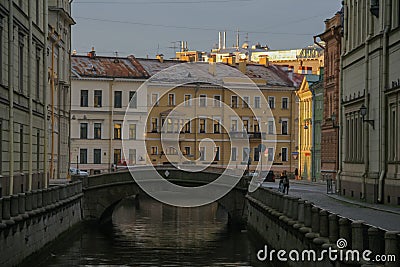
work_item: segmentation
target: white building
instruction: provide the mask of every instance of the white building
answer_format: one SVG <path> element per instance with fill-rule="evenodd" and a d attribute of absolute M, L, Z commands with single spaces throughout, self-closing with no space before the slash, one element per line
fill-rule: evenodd
<path fill-rule="evenodd" d="M 341 72 L 342 76 L 341 93 L 341 140 L 340 191 L 342 195 L 372 202 L 400 205 L 400 74 L 399 70 L 400 54 L 400 20 L 399 15 L 400 5 L 398 0 L 364 1 L 344 0 L 344 27 L 342 63 Z"/>
<path fill-rule="evenodd" d="M 95 172 L 108 171 L 113 164 L 121 164 L 134 165 L 145 164 L 146 157 L 144 147 L 139 143 L 144 141 L 144 125 L 147 112 L 147 96 L 145 91 L 140 90 L 140 94 L 135 93 L 149 76 L 133 56 L 126 57 L 109 57 L 97 56 L 95 51 L 90 51 L 87 56 L 72 56 L 72 95 L 71 100 L 72 104 L 71 113 L 71 167 L 77 167 L 82 170 Z M 128 107 L 129 117 L 124 127 L 124 118 Z M 126 141 L 127 147 L 123 148 L 123 137 Z"/>

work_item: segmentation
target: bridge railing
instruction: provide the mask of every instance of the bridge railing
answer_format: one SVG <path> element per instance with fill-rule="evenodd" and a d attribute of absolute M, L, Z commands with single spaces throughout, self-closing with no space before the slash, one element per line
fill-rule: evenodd
<path fill-rule="evenodd" d="M 83 188 L 90 188 L 112 184 L 118 184 L 130 182 L 134 180 L 131 173 L 144 176 L 150 182 L 152 179 L 150 170 L 156 170 L 164 179 L 171 180 L 206 184 L 212 182 L 222 174 L 228 176 L 232 176 L 232 179 L 236 179 L 240 178 L 240 180 L 236 186 L 242 188 L 247 188 L 248 184 L 247 180 L 241 176 L 242 172 L 239 170 L 233 170 L 213 167 L 209 167 L 199 172 L 194 172 L 198 169 L 193 166 L 193 172 L 182 170 L 171 165 L 164 165 L 162 166 L 146 166 L 130 167 L 126 169 L 115 172 L 89 176 L 88 177 L 74 176 L 73 175 L 72 180 L 81 180 L 83 184 Z M 154 177 L 155 182 L 160 177 Z M 197 175 L 190 175 L 195 174 Z"/>

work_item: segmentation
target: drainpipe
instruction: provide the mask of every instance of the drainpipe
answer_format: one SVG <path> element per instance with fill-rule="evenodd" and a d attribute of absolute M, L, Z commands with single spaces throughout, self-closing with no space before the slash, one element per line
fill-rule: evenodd
<path fill-rule="evenodd" d="M 9 49 L 8 58 L 8 74 L 9 96 L 9 161 L 10 159 L 9 168 L 9 195 L 13 195 L 14 179 L 14 111 L 14 51 L 14 21 L 13 23 L 14 16 L 14 12 L 13 1 L 9 1 L 9 14 L 8 25 L 9 23 L 8 32 L 8 51 Z"/>
<path fill-rule="evenodd" d="M 316 182 L 316 178 L 315 161 L 315 134 L 316 136 L 315 130 L 316 132 L 315 110 L 316 102 L 315 104 L 316 99 L 315 90 L 314 90 L 310 88 L 310 90 L 312 94 L 312 102 L 311 100 L 312 108 L 312 120 L 311 124 L 312 130 L 312 139 L 311 158 L 311 177 L 312 181 Z"/>
<path fill-rule="evenodd" d="M 32 83 L 31 81 L 33 77 L 32 58 L 33 47 L 32 42 L 32 4 L 29 4 L 28 7 L 29 26 L 28 49 L 28 67 L 29 71 L 28 75 L 29 105 L 29 136 L 28 159 L 28 186 L 27 191 L 32 191 L 32 181 L 33 165 L 32 161 L 33 145 L 33 103 L 34 91 L 32 87 Z"/>
<path fill-rule="evenodd" d="M 115 162 L 112 161 L 112 152 L 113 132 L 113 96 L 112 91 L 113 93 L 113 87 L 115 82 L 115 78 L 114 78 L 110 81 L 109 86 L 109 106 L 110 110 L 109 123 L 109 140 L 108 159 L 108 166 L 110 170 L 110 172 L 113 171 L 111 165 L 111 164 Z"/>
<path fill-rule="evenodd" d="M 43 168 L 44 178 L 44 182 L 43 187 L 46 188 L 48 187 L 48 124 L 47 120 L 48 112 L 48 98 L 46 93 L 48 88 L 48 76 L 47 49 L 48 39 L 47 41 L 48 33 L 48 0 L 45 0 L 43 7 L 43 27 L 44 37 L 43 44 L 44 42 L 43 55 L 43 90 L 44 112 L 44 145 L 43 143 L 44 151 L 44 158 L 43 162 L 44 166 Z"/>
<path fill-rule="evenodd" d="M 343 58 L 346 53 L 346 49 L 348 46 L 348 28 L 345 27 L 348 21 L 348 16 L 347 5 L 345 2 L 343 5 L 343 13 L 344 19 L 342 27 L 344 34 L 340 45 L 341 49 L 340 63 L 339 84 L 339 106 L 338 108 L 339 112 L 338 116 L 340 123 L 340 127 L 338 131 L 338 148 L 337 154 L 338 152 L 337 159 L 338 159 L 337 166 L 338 168 L 336 178 L 337 182 L 336 187 L 336 193 L 341 195 L 342 191 L 341 182 L 341 177 L 343 170 L 343 157 L 342 153 L 343 149 L 342 144 L 343 146 L 343 138 L 344 112 L 344 106 L 340 102 L 344 94 L 343 93 L 344 90 L 343 85 L 344 76 L 343 78 Z"/>
<path fill-rule="evenodd" d="M 388 45 L 389 33 L 391 26 L 391 18 L 390 14 L 391 8 L 391 1 L 386 1 L 386 4 L 384 12 L 385 16 L 385 26 L 383 36 L 383 83 L 381 84 L 380 93 L 379 91 L 381 111 L 383 110 L 383 119 L 380 120 L 381 124 L 380 128 L 380 140 L 381 138 L 380 147 L 380 173 L 378 187 L 378 202 L 383 204 L 384 200 L 384 181 L 386 174 L 387 161 L 386 148 L 386 137 L 387 111 L 386 99 L 385 94 L 385 90 L 388 86 Z"/>

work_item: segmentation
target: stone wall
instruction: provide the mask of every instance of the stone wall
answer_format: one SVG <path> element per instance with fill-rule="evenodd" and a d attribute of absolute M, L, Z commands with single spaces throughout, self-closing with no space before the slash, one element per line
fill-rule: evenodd
<path fill-rule="evenodd" d="M 273 249 L 278 250 L 282 249 L 289 253 L 290 250 L 295 249 L 299 251 L 312 249 L 319 252 L 330 247 L 333 249 L 338 249 L 336 243 L 339 238 L 344 238 L 347 242 L 344 252 L 348 249 L 362 251 L 369 249 L 374 253 L 369 258 L 383 254 L 396 256 L 397 262 L 388 263 L 384 266 L 397 266 L 400 256 L 400 236 L 399 232 L 391 232 L 371 226 L 362 221 L 353 221 L 349 219 L 322 209 L 310 202 L 293 196 L 284 195 L 274 190 L 264 188 L 260 188 L 256 191 L 247 195 L 248 205 L 248 226 L 263 237 Z M 364 262 L 330 262 L 327 256 L 326 260 L 321 262 L 286 262 L 290 266 L 348 266 L 347 264 L 354 266 L 363 266 Z"/>
<path fill-rule="evenodd" d="M 58 237 L 62 233 L 77 223 L 81 221 L 81 209 L 82 187 L 81 181 L 34 191 L 0 198 L 0 266 L 14 266 L 20 263 L 27 257 Z"/>

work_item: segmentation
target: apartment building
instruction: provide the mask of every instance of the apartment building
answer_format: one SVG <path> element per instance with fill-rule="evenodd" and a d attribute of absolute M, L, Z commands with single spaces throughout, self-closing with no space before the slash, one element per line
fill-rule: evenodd
<path fill-rule="evenodd" d="M 74 22 L 70 15 L 70 1 L 9 1 L 0 1 L 0 107 L 1 111 L 0 116 L 0 195 L 14 194 L 48 186 L 48 178 L 66 177 L 67 169 L 67 164 L 59 165 L 59 161 L 68 161 L 68 153 L 67 143 L 69 126 L 68 121 L 69 94 L 60 87 L 62 83 L 68 84 L 68 55 L 71 26 Z M 48 130 L 51 124 L 47 116 L 51 110 L 49 94 L 50 88 L 48 71 L 50 67 L 51 55 L 47 52 L 51 50 L 54 37 L 57 41 L 54 46 L 54 50 L 62 49 L 63 60 L 65 68 L 65 74 L 61 74 L 57 69 L 53 68 L 54 72 L 62 79 L 51 79 L 55 89 L 59 88 L 67 102 L 55 113 L 54 126 L 62 125 L 63 131 L 55 140 L 61 140 L 60 145 L 53 153 L 53 164 L 56 175 L 49 175 L 49 150 L 48 144 L 51 134 Z M 58 37 L 61 32 L 62 36 Z"/>
<path fill-rule="evenodd" d="M 295 88 L 287 73 L 272 65 L 247 65 L 242 61 L 240 64 L 189 63 L 173 67 L 152 77 L 147 87 L 149 114 L 147 125 L 146 143 L 149 163 L 154 165 L 175 163 L 182 164 L 211 165 L 221 167 L 227 167 L 229 163 L 231 168 L 246 168 L 249 162 L 251 171 L 255 169 L 258 163 L 263 164 L 263 170 L 269 166 L 277 172 L 285 170 L 293 173 L 298 163 L 292 156 L 296 150 L 297 142 L 297 129 L 294 125 L 294 120 L 297 115 L 297 106 L 295 98 Z M 152 69 L 160 69 L 160 61 L 137 59 L 148 72 L 156 74 Z"/>
<path fill-rule="evenodd" d="M 344 0 L 344 35 L 342 41 L 342 52 L 341 73 L 343 82 L 341 86 L 341 140 L 339 192 L 344 196 L 373 202 L 400 205 L 400 136 L 399 132 L 400 126 L 399 116 L 400 112 L 400 77 L 399 72 L 400 50 L 400 6 L 399 1 L 392 0 L 370 1 L 360 1 Z"/>
<path fill-rule="evenodd" d="M 99 56 L 93 49 L 86 55 L 72 55 L 72 93 L 71 124 L 71 166 L 94 173 L 110 170 L 113 165 L 134 165 L 145 164 L 146 155 L 144 148 L 140 145 L 144 138 L 143 126 L 147 115 L 147 96 L 144 90 L 137 93 L 139 88 L 150 75 L 143 68 L 133 56 L 125 57 L 111 57 Z M 125 124 L 125 115 L 129 115 Z"/>

